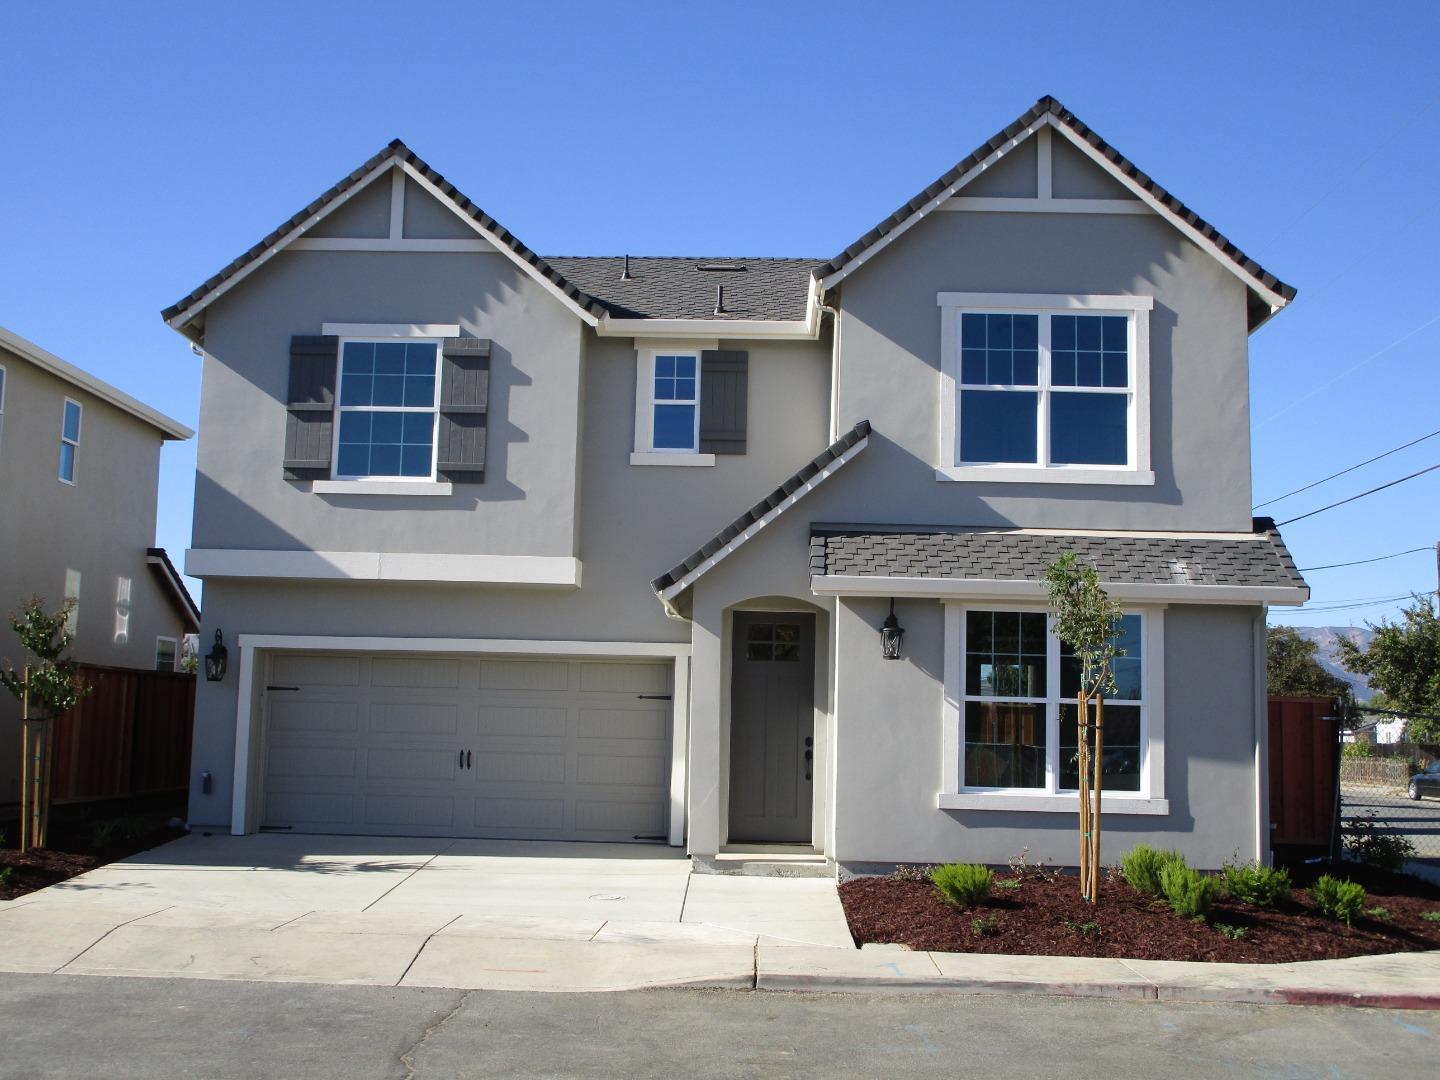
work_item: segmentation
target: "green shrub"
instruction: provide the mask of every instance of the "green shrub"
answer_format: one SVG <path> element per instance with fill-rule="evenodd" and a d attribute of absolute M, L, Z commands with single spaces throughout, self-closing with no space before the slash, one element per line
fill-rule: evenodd
<path fill-rule="evenodd" d="M 1095 921 L 1087 921 L 1083 922 L 1071 920 L 1066 920 L 1061 923 L 1064 927 L 1085 937 L 1101 937 L 1102 929 L 1099 923 Z"/>
<path fill-rule="evenodd" d="M 1213 925 L 1217 931 L 1228 940 L 1235 941 L 1242 940 L 1247 934 L 1246 928 L 1224 923 L 1217 923 Z"/>
<path fill-rule="evenodd" d="M 971 907 L 988 895 L 993 884 L 993 874 L 988 868 L 975 864 L 956 864 L 937 865 L 931 873 L 931 881 L 945 900 L 958 907 Z"/>
<path fill-rule="evenodd" d="M 993 887 L 998 889 L 1013 890 L 1021 888 L 1023 884 L 1022 880 L 1017 877 L 994 880 Z"/>
<path fill-rule="evenodd" d="M 1407 836 L 1381 831 L 1388 823 L 1378 818 L 1373 809 L 1365 816 L 1352 819 L 1345 827 L 1344 847 L 1360 861 L 1375 868 L 1398 873 L 1403 869 L 1405 862 L 1416 857 L 1416 848 Z"/>
<path fill-rule="evenodd" d="M 1433 910 L 1422 913 L 1420 917 L 1423 920 L 1431 922 L 1440 922 L 1440 910 Z"/>
<path fill-rule="evenodd" d="M 971 920 L 971 927 L 972 931 L 976 936 L 983 937 L 990 936 L 996 933 L 997 925 L 997 920 L 993 917 L 976 917 Z"/>
<path fill-rule="evenodd" d="M 1375 756 L 1372 745 L 1368 741 L 1358 740 L 1343 745 L 1342 756 L 1348 759 L 1364 759 Z"/>
<path fill-rule="evenodd" d="M 1225 863 L 1222 870 L 1223 889 L 1231 898 L 1253 905 L 1273 908 L 1290 899 L 1292 883 L 1287 869 L 1266 867 L 1253 863 L 1233 864 Z"/>
<path fill-rule="evenodd" d="M 1362 886 L 1349 880 L 1341 880 L 1329 875 L 1321 875 L 1311 889 L 1312 897 L 1320 911 L 1326 917 L 1352 924 L 1355 917 L 1361 914 L 1364 908 L 1365 892 Z"/>
<path fill-rule="evenodd" d="M 1177 915 L 1195 918 L 1206 918 L 1220 892 L 1220 882 L 1185 865 L 1183 861 L 1165 864 L 1160 871 L 1160 882 L 1163 897 Z"/>
<path fill-rule="evenodd" d="M 1184 865 L 1184 858 L 1177 851 L 1163 851 L 1144 845 L 1138 845 L 1121 858 L 1121 874 L 1130 885 L 1142 894 L 1153 897 L 1160 897 L 1163 893 L 1160 877 L 1163 867 L 1174 864 Z"/>

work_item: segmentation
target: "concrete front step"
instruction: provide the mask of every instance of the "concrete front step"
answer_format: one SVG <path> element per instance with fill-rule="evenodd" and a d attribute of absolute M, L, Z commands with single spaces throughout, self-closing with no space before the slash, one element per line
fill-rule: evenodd
<path fill-rule="evenodd" d="M 834 861 L 820 854 L 780 852 L 723 852 L 718 855 L 691 855 L 692 872 L 699 874 L 779 878 L 834 879 L 836 871 Z"/>

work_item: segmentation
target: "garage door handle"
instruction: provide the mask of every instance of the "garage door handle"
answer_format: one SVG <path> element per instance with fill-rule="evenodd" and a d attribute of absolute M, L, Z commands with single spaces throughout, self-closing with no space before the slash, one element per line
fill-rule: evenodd
<path fill-rule="evenodd" d="M 463 750 L 458 752 L 458 768 L 463 769 L 465 768 L 465 753 Z"/>
<path fill-rule="evenodd" d="M 466 751 L 466 768 L 468 769 L 473 768 L 473 753 L 469 751 Z"/>
<path fill-rule="evenodd" d="M 673 700 L 673 695 L 645 694 L 639 694 L 636 698 L 643 700 L 664 700 L 668 701 Z"/>

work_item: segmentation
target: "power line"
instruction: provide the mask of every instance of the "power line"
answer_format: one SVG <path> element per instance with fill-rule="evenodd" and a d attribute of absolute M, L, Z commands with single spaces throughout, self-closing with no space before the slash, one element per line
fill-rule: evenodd
<path fill-rule="evenodd" d="M 1407 481 L 1440 469 L 1440 462 L 1426 468 L 1347 498 L 1279 523 L 1278 526 L 1283 526 L 1309 518 L 1321 513 L 1352 502 L 1367 496 L 1387 489 Z"/>
<path fill-rule="evenodd" d="M 1297 610 L 1308 613 L 1325 614 L 1349 610 L 1355 610 L 1393 603 L 1410 598 L 1413 594 L 1406 593 L 1391 597 L 1356 603 L 1336 603 L 1332 605 L 1313 606 L 1308 603 Z"/>
<path fill-rule="evenodd" d="M 1316 567 L 1300 568 L 1299 572 L 1303 573 L 1368 564 L 1386 560 L 1418 552 L 1429 552 L 1435 549 L 1429 546 L 1424 546 L 1405 550 L 1397 553 L 1337 564 L 1330 564 Z"/>
<path fill-rule="evenodd" d="M 1262 507 L 1273 504 L 1347 474 L 1403 450 L 1440 435 L 1440 429 L 1418 438 L 1316 481 L 1254 506 L 1252 512 Z"/>

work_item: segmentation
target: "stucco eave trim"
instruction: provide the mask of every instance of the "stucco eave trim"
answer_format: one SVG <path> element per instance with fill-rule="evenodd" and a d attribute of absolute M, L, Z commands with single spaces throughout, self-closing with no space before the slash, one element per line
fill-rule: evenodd
<path fill-rule="evenodd" d="M 295 551 L 228 549 L 190 549 L 185 553 L 186 574 L 203 579 L 216 578 L 481 584 L 580 588 L 582 561 L 567 557 L 438 554 L 422 553 Z"/>
<path fill-rule="evenodd" d="M 912 598 L 1043 599 L 1047 596 L 1043 582 L 1024 580 L 928 578 L 868 575 L 817 575 L 810 578 L 814 595 L 908 597 Z M 1309 599 L 1309 589 L 1278 586 L 1233 586 L 1221 585 L 1128 583 L 1103 581 L 1106 590 L 1115 600 L 1157 603 L 1217 604 L 1299 606 Z"/>

